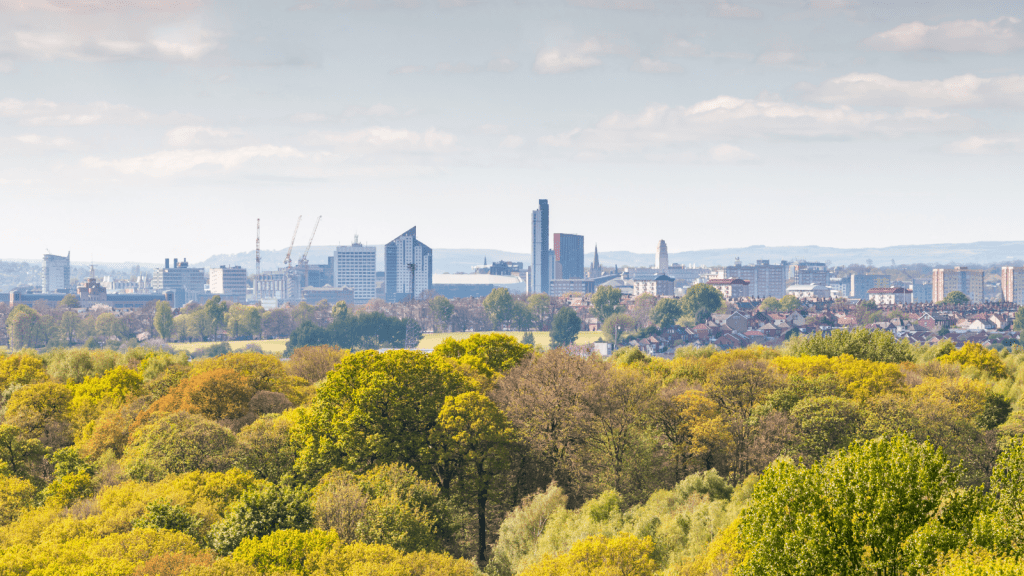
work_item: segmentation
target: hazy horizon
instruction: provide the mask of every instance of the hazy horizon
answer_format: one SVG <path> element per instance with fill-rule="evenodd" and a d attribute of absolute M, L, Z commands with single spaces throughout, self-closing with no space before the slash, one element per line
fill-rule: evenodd
<path fill-rule="evenodd" d="M 5 212 L 2 250 L 8 258 L 37 258 L 47 251 L 107 262 L 157 262 L 174 255 L 194 261 L 252 250 L 260 217 L 263 248 L 286 248 L 299 214 L 304 216 L 295 244 L 304 248 L 317 215 L 323 215 L 314 245 L 348 244 L 356 233 L 368 244 L 383 244 L 413 225 L 432 247 L 485 245 L 512 252 L 529 252 L 529 212 L 545 197 L 551 205 L 551 231 L 584 234 L 587 247 L 647 253 L 663 238 L 674 252 L 754 245 L 853 248 L 1017 240 L 1017 228 L 979 224 L 993 218 L 979 209 L 1015 207 L 1023 142 L 1024 77 L 1020 70 L 1024 33 L 1019 4 L 1008 2 L 752 1 L 588 0 L 529 1 L 413 0 L 378 1 L 94 0 L 72 4 L 47 0 L 0 0 L 0 180 Z"/>

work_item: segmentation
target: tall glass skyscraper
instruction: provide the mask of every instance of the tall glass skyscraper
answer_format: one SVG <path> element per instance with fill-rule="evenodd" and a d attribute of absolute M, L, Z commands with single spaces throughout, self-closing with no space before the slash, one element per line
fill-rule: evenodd
<path fill-rule="evenodd" d="M 540 199 L 539 204 L 539 209 L 532 211 L 532 266 L 530 274 L 530 284 L 529 289 L 530 293 L 547 293 L 549 289 L 549 283 L 551 276 L 549 253 L 549 227 L 548 222 L 549 214 L 548 203 L 547 199 Z"/>
<path fill-rule="evenodd" d="M 385 288 L 385 297 L 387 302 L 400 302 L 410 298 L 415 299 L 432 288 L 432 249 L 416 239 L 416 226 L 386 244 L 385 249 L 385 265 L 386 269 Z"/>

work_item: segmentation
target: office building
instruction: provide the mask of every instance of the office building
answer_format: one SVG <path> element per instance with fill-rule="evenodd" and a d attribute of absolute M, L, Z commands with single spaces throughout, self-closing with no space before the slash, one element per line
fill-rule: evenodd
<path fill-rule="evenodd" d="M 1001 285 L 1004 301 L 1015 303 L 1024 303 L 1024 267 L 1003 267 L 1001 271 Z"/>
<path fill-rule="evenodd" d="M 223 265 L 219 267 L 210 269 L 209 286 L 209 291 L 213 294 L 222 296 L 232 300 L 245 299 L 248 284 L 247 279 L 247 271 L 243 268 L 239 266 L 227 267 Z"/>
<path fill-rule="evenodd" d="M 70 252 L 67 257 L 62 257 L 57 255 L 47 254 L 43 256 L 44 261 L 41 286 L 42 288 L 42 293 L 56 293 L 65 294 L 71 292 L 71 283 Z"/>
<path fill-rule="evenodd" d="M 549 258 L 549 211 L 547 199 L 540 199 L 539 208 L 532 212 L 532 228 L 531 253 L 532 257 L 530 275 L 530 284 L 529 289 L 530 293 L 547 293 L 551 274 Z"/>
<path fill-rule="evenodd" d="M 950 292 L 959 291 L 966 295 L 972 303 L 984 303 L 984 270 L 972 270 L 960 267 L 953 268 L 933 269 L 932 279 L 933 301 L 937 303 L 945 299 Z"/>
<path fill-rule="evenodd" d="M 340 288 L 347 287 L 353 291 L 353 302 L 357 305 L 364 304 L 376 297 L 376 248 L 372 246 L 365 246 L 359 243 L 357 237 L 351 246 L 340 246 L 336 248 L 335 255 L 333 259 L 335 267 L 333 286 Z"/>
<path fill-rule="evenodd" d="M 786 282 L 786 264 L 771 265 L 768 260 L 757 260 L 755 266 L 745 266 L 737 259 L 736 265 L 727 267 L 718 273 L 720 279 L 741 279 L 749 282 L 748 293 L 751 298 L 758 299 L 769 297 L 781 298 L 785 296 Z"/>
<path fill-rule="evenodd" d="M 549 296 L 556 297 L 568 294 L 590 294 L 594 292 L 595 288 L 594 279 L 555 279 L 550 281 L 549 286 Z"/>
<path fill-rule="evenodd" d="M 790 264 L 788 278 L 794 281 L 795 284 L 808 285 L 816 284 L 824 286 L 829 285 L 829 274 L 827 264 L 818 262 L 799 262 Z"/>
<path fill-rule="evenodd" d="M 161 293 L 170 291 L 174 293 L 174 307 L 181 307 L 196 295 L 205 291 L 205 276 L 203 268 L 190 268 L 185 258 L 179 263 L 178 259 L 174 259 L 172 267 L 170 259 L 165 259 L 165 267 L 154 269 L 152 288 L 154 292 Z"/>
<path fill-rule="evenodd" d="M 423 293 L 432 289 L 432 249 L 416 239 L 416 226 L 386 244 L 385 249 L 385 299 L 389 302 L 400 302 L 410 299 L 418 299 Z"/>
<path fill-rule="evenodd" d="M 658 297 L 669 297 L 674 296 L 674 279 L 666 275 L 662 274 L 653 277 L 649 277 L 641 279 L 635 279 L 633 285 L 633 295 L 638 296 L 649 294 Z"/>
<path fill-rule="evenodd" d="M 749 288 L 750 282 L 746 280 L 733 278 L 725 278 L 723 279 L 709 279 L 708 284 L 720 291 L 726 300 L 738 300 L 749 297 Z"/>
<path fill-rule="evenodd" d="M 869 296 L 869 290 L 873 288 L 886 288 L 891 286 L 890 276 L 881 274 L 854 274 L 850 276 L 850 284 L 848 297 L 855 299 L 867 299 Z"/>
<path fill-rule="evenodd" d="M 553 248 L 557 267 L 560 273 L 555 275 L 554 279 L 583 279 L 585 270 L 584 259 L 584 236 L 575 234 L 555 233 L 553 237 Z"/>
<path fill-rule="evenodd" d="M 661 240 L 658 247 L 658 255 L 656 265 L 657 269 L 662 273 L 666 273 L 670 265 L 669 261 L 667 245 L 665 241 Z"/>

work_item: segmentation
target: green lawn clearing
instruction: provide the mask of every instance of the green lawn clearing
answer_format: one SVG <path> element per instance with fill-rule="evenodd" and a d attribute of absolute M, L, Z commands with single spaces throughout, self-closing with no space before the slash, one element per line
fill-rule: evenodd
<path fill-rule="evenodd" d="M 438 345 L 445 339 L 450 337 L 459 340 L 466 338 L 475 334 L 488 334 L 493 333 L 509 335 L 521 341 L 525 332 L 517 331 L 509 331 L 507 332 L 456 332 L 434 333 L 425 333 L 418 346 L 419 349 L 429 350 L 434 348 Z M 580 332 L 575 344 L 588 344 L 596 342 L 603 334 L 600 332 Z M 550 346 L 550 334 L 546 331 L 533 331 L 536 345 L 546 348 Z"/>
<path fill-rule="evenodd" d="M 269 340 L 257 340 L 235 341 L 228 342 L 233 351 L 241 350 L 250 344 L 257 344 L 264 352 L 275 354 L 284 352 L 287 341 L 287 339 L 271 339 Z M 193 343 L 171 343 L 170 346 L 176 350 L 183 350 L 187 351 L 191 354 L 200 349 L 214 345 L 214 342 L 197 342 Z"/>

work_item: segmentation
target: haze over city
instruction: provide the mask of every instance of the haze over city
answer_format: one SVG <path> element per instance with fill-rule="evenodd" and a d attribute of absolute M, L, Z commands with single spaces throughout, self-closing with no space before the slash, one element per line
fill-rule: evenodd
<path fill-rule="evenodd" d="M 434 247 L 530 251 L 525 226 L 538 196 L 552 200 L 552 229 L 586 234 L 588 247 L 648 253 L 661 237 L 676 251 L 755 245 L 819 245 L 843 248 L 935 243 L 1018 240 L 1019 231 L 962 207 L 1013 210 L 1018 199 L 1024 84 L 1019 67 L 1024 38 L 1019 5 L 1011 2 L 672 2 L 659 0 L 324 2 L 91 1 L 72 4 L 35 0 L 0 0 L 0 177 L 5 215 L 2 257 L 38 259 L 40 253 L 74 251 L 78 260 L 155 262 L 172 253 L 195 260 L 253 249 L 256 218 L 262 218 L 264 247 L 286 248 L 298 214 L 324 214 L 317 244 L 348 243 L 356 232 L 370 244 L 382 244 L 414 224 Z"/>

